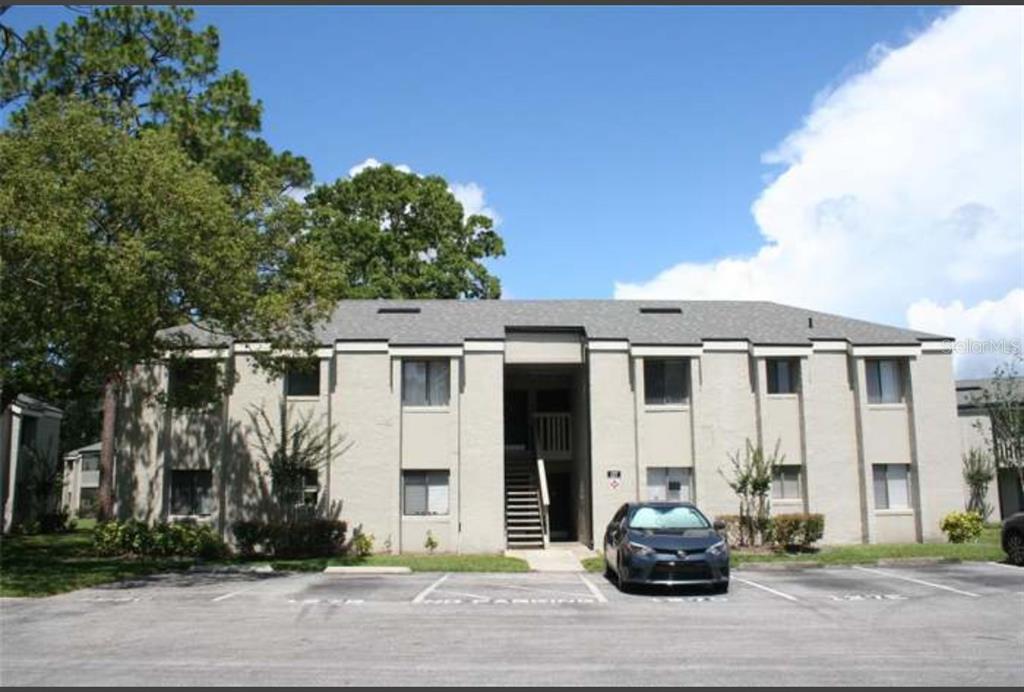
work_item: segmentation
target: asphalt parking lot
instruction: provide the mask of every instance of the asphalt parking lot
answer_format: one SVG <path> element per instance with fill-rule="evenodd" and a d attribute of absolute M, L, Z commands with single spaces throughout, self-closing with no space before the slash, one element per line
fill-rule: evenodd
<path fill-rule="evenodd" d="M 668 684 L 981 684 L 1024 685 L 1024 569 L 991 562 L 921 567 L 833 568 L 779 572 L 734 570 L 731 592 L 714 596 L 699 590 L 653 590 L 624 594 L 595 574 L 418 574 L 393 576 L 289 575 L 168 575 L 41 599 L 7 599 L 0 602 L 0 680 L 4 685 L 137 684 L 351 684 L 374 685 L 407 684 Z"/>

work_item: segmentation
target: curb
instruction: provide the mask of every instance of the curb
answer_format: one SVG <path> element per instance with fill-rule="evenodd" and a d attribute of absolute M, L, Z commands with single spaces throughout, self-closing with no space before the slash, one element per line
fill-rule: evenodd
<path fill-rule="evenodd" d="M 369 575 L 380 575 L 411 574 L 412 570 L 408 567 L 396 566 L 328 566 L 322 572 L 326 574 L 346 574 Z"/>
<path fill-rule="evenodd" d="M 948 564 L 959 564 L 963 562 L 960 558 L 937 557 L 933 558 L 926 557 L 910 558 L 882 558 L 872 561 L 853 563 L 827 564 L 811 561 L 802 561 L 785 563 L 775 562 L 755 562 L 737 565 L 735 569 L 742 571 L 799 571 L 809 569 L 841 568 L 859 566 L 892 567 L 899 567 L 930 566 Z"/>
<path fill-rule="evenodd" d="M 275 572 L 274 568 L 268 564 L 252 566 L 236 566 L 232 565 L 224 566 L 212 566 L 194 565 L 186 571 L 194 573 L 231 574 L 271 573 Z"/>
<path fill-rule="evenodd" d="M 737 565 L 736 569 L 742 571 L 799 571 L 809 569 L 820 569 L 826 567 L 821 563 L 810 561 L 800 561 L 798 562 L 783 563 L 777 562 L 754 562 Z"/>
<path fill-rule="evenodd" d="M 876 566 L 925 566 L 945 564 L 959 564 L 963 561 L 958 558 L 944 558 L 940 557 L 932 558 L 923 557 L 919 558 L 883 558 L 876 561 Z"/>

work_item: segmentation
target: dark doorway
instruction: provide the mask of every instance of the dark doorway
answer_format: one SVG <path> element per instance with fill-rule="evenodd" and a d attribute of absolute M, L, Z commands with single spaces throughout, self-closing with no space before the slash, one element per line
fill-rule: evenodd
<path fill-rule="evenodd" d="M 504 394 L 504 426 L 505 446 L 514 447 L 526 448 L 529 438 L 529 399 L 527 390 L 506 390 Z"/>
<path fill-rule="evenodd" d="M 550 534 L 552 540 L 561 541 L 567 541 L 576 540 L 576 534 L 573 507 L 572 478 L 571 472 L 547 472 L 548 480 L 550 504 L 549 510 Z"/>

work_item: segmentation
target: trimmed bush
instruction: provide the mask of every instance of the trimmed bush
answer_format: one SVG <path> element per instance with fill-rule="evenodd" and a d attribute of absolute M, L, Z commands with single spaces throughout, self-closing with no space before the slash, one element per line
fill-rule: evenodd
<path fill-rule="evenodd" d="M 723 532 L 727 542 L 731 546 L 736 546 L 740 545 L 741 536 L 740 523 L 740 517 L 737 515 L 719 515 L 715 518 L 725 523 L 725 528 Z"/>
<path fill-rule="evenodd" d="M 97 525 L 93 531 L 93 548 L 97 554 L 105 556 L 132 556 L 142 558 L 188 557 L 210 559 L 220 558 L 227 554 L 227 549 L 222 539 L 210 526 L 191 523 L 159 523 L 152 526 L 136 520 L 130 520 L 123 522 L 111 521 Z"/>
<path fill-rule="evenodd" d="M 974 512 L 962 512 L 954 511 L 944 516 L 940 524 L 940 528 L 947 536 L 950 543 L 963 543 L 976 541 L 981 535 L 984 525 L 984 521 L 981 514 Z"/>
<path fill-rule="evenodd" d="M 776 549 L 785 549 L 799 547 L 805 549 L 822 538 L 824 529 L 824 516 L 820 514 L 797 513 L 778 514 L 772 518 L 770 535 L 772 544 Z"/>
<path fill-rule="evenodd" d="M 243 555 L 250 556 L 259 553 L 268 557 L 283 558 L 328 557 L 339 555 L 344 552 L 347 525 L 344 521 L 325 519 L 311 519 L 292 522 L 265 522 L 251 521 L 237 522 L 232 528 L 239 550 Z"/>

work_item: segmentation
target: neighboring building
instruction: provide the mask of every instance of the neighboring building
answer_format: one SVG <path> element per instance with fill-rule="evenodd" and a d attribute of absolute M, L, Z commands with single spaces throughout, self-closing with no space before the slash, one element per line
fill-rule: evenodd
<path fill-rule="evenodd" d="M 4 409 L 0 430 L 0 512 L 4 534 L 15 525 L 29 518 L 31 512 L 43 512 L 50 508 L 34 507 L 33 486 L 53 473 L 59 472 L 58 461 L 60 430 L 63 411 L 26 395 L 19 395 Z"/>
<path fill-rule="evenodd" d="M 979 400 L 985 390 L 991 387 L 993 380 L 989 379 L 958 380 L 956 386 L 958 411 L 961 435 L 961 453 L 966 454 L 973 448 L 981 449 L 992 455 L 992 429 L 990 416 Z M 986 501 L 994 510 L 994 518 L 1005 518 L 1024 509 L 1024 491 L 1017 471 L 1003 463 L 998 463 L 996 476 L 990 485 Z M 1024 407 L 1024 378 L 1016 378 L 1012 390 L 1017 391 L 1019 403 Z M 996 448 L 1001 447 L 996 440 Z"/>
<path fill-rule="evenodd" d="M 822 512 L 826 517 L 826 543 L 884 542 L 941 539 L 938 523 L 944 513 L 964 507 L 950 339 L 767 302 L 686 301 L 499 301 L 344 301 L 319 332 L 318 366 L 312 374 L 298 370 L 274 382 L 255 370 L 252 355 L 261 344 L 223 343 L 189 327 L 199 341 L 182 367 L 159 363 L 135 369 L 118 415 L 119 512 L 149 520 L 199 515 L 223 528 L 260 512 L 268 480 L 254 449 L 249 413 L 254 406 L 274 409 L 283 398 L 292 412 L 336 425 L 338 457 L 317 479 L 320 503 L 340 508 L 341 517 L 375 535 L 377 548 L 421 552 L 428 529 L 444 551 L 485 552 L 555 540 L 600 541 L 607 521 L 624 501 L 653 498 L 690 499 L 711 515 L 737 513 L 737 499 L 720 473 L 748 439 L 770 450 L 778 442 L 786 458 L 773 489 L 773 512 Z M 230 368 L 237 379 L 232 391 L 206 412 L 178 410 L 160 403 L 218 368 Z"/>
<path fill-rule="evenodd" d="M 98 498 L 99 474 L 99 464 L 101 444 L 99 442 L 68 452 L 64 457 L 64 464 L 62 494 L 62 505 L 72 516 L 89 517 L 95 516 Z"/>

